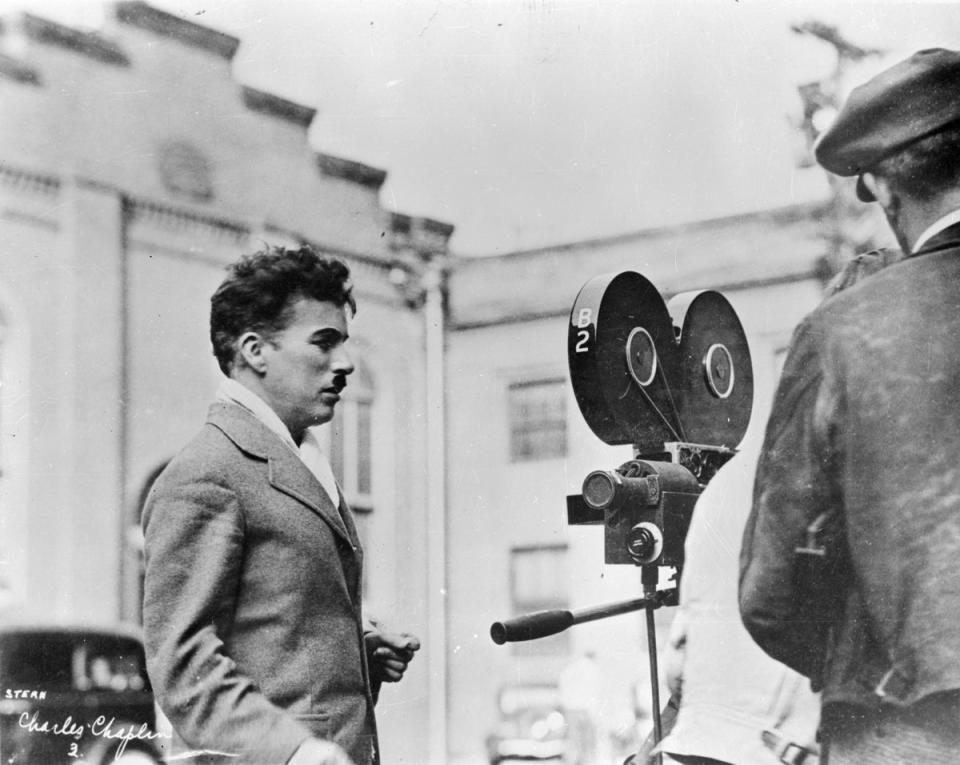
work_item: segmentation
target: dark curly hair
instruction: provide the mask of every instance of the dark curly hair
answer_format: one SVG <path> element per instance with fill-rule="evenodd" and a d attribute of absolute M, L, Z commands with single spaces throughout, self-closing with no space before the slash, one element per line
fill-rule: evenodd
<path fill-rule="evenodd" d="M 883 160 L 873 167 L 871 171 L 887 180 L 894 189 L 921 201 L 930 201 L 941 193 L 960 184 L 960 123 L 953 123 L 945 129 L 914 142 L 895 154 Z"/>
<path fill-rule="evenodd" d="M 339 306 L 349 306 L 353 313 L 357 310 L 351 291 L 349 268 L 339 259 L 319 256 L 310 246 L 304 245 L 297 249 L 271 247 L 243 257 L 228 268 L 228 275 L 211 298 L 210 335 L 214 354 L 222 371 L 229 375 L 235 356 L 235 342 L 244 332 L 253 331 L 269 336 L 283 330 L 290 320 L 293 305 L 300 297 L 331 302 Z"/>

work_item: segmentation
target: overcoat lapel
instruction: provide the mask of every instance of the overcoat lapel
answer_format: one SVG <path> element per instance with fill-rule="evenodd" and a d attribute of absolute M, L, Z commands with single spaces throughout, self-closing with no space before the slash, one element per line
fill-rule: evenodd
<path fill-rule="evenodd" d="M 274 452 L 269 457 L 269 481 L 274 488 L 298 500 L 327 521 L 341 537 L 354 548 L 355 544 L 348 531 L 342 516 L 316 478 L 301 460 L 282 444 L 283 452 Z"/>
<path fill-rule="evenodd" d="M 349 532 L 342 516 L 316 478 L 294 452 L 255 416 L 237 404 L 218 402 L 211 405 L 208 415 L 208 421 L 223 432 L 243 451 L 253 457 L 267 462 L 269 483 L 277 490 L 297 500 L 326 521 L 331 527 L 352 549 L 357 550 L 356 535 Z"/>
<path fill-rule="evenodd" d="M 339 505 L 338 514 L 345 526 L 349 537 L 356 550 L 360 550 L 360 542 L 359 537 L 353 517 L 352 513 L 343 496 L 338 489 Z"/>

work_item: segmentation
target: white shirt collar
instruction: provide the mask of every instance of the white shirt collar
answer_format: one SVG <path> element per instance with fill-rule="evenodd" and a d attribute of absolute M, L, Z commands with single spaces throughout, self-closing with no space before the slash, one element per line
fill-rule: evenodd
<path fill-rule="evenodd" d="M 287 427 L 275 412 L 262 398 L 239 382 L 231 378 L 223 378 L 216 394 L 216 400 L 236 403 L 250 411 L 266 426 L 277 435 L 295 452 L 299 454 L 299 449 Z"/>
<path fill-rule="evenodd" d="M 956 223 L 960 222 L 960 208 L 941 217 L 926 229 L 923 232 L 912 247 L 911 254 L 916 254 L 924 244 L 937 234 Z"/>

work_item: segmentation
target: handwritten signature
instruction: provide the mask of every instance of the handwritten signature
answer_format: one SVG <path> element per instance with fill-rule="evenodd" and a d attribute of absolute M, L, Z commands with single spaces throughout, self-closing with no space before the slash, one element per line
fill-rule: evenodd
<path fill-rule="evenodd" d="M 24 712 L 19 716 L 18 725 L 29 732 L 70 738 L 79 741 L 88 731 L 92 736 L 108 740 L 120 742 L 115 753 L 115 759 L 120 759 L 130 742 L 137 741 L 153 741 L 159 738 L 172 738 L 171 734 L 162 732 L 152 731 L 147 724 L 118 724 L 115 718 L 101 715 L 88 725 L 76 722 L 68 715 L 64 720 L 57 722 L 41 719 L 37 710 L 32 713 Z"/>

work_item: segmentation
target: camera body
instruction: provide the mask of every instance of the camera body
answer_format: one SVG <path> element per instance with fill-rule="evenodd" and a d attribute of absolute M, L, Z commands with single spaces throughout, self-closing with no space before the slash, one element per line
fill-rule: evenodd
<path fill-rule="evenodd" d="M 567 520 L 570 525 L 604 525 L 605 564 L 622 564 L 668 566 L 682 568 L 684 557 L 684 542 L 696 500 L 708 480 L 735 452 L 729 449 L 696 444 L 674 442 L 665 444 L 663 453 L 635 458 L 612 470 L 595 470 L 584 479 L 582 494 L 567 497 Z"/>
<path fill-rule="evenodd" d="M 649 569 L 667 567 L 682 570 L 684 541 L 697 497 L 718 469 L 733 456 L 749 422 L 753 396 L 753 371 L 744 330 L 728 301 L 714 290 L 679 294 L 666 303 L 648 279 L 633 271 L 597 276 L 582 287 L 572 308 L 568 336 L 568 358 L 571 380 L 578 405 L 588 425 L 599 438 L 610 445 L 632 444 L 635 457 L 613 470 L 595 470 L 585 477 L 581 494 L 567 497 L 568 524 L 604 525 L 605 564 L 631 564 Z"/>

